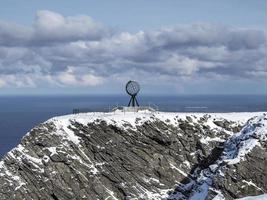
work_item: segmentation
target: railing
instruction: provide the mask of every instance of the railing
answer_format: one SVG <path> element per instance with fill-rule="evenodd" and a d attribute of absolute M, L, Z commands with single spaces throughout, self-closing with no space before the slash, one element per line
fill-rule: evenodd
<path fill-rule="evenodd" d="M 92 112 L 92 110 L 87 108 L 76 108 L 74 109 L 73 110 L 73 114 L 83 113 Z"/>
<path fill-rule="evenodd" d="M 160 111 L 157 105 L 149 103 L 148 106 L 131 107 L 123 106 L 116 105 L 116 106 L 112 108 L 111 109 L 110 105 L 108 109 L 101 110 L 104 112 L 106 110 L 108 112 L 115 112 L 116 110 L 120 110 L 124 112 L 137 112 L 143 110 L 148 110 L 152 112 Z M 73 110 L 73 114 L 86 113 L 91 112 L 95 112 L 97 111 L 87 108 L 74 108 Z"/>
<path fill-rule="evenodd" d="M 83 108 L 74 108 L 73 110 L 73 114 L 83 113 L 94 112 L 110 112 L 110 109 L 104 108 L 106 109 L 97 109 Z"/>
<path fill-rule="evenodd" d="M 155 104 L 153 103 L 149 103 L 148 107 L 149 107 L 157 111 L 159 111 L 159 107 Z"/>

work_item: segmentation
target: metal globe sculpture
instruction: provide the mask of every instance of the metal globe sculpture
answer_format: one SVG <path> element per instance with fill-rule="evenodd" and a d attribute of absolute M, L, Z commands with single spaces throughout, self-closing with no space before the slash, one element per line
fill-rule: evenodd
<path fill-rule="evenodd" d="M 131 97 L 131 98 L 128 104 L 128 107 L 133 106 L 131 107 L 139 106 L 138 102 L 136 98 L 137 95 L 140 90 L 140 84 L 139 86 L 138 82 L 134 81 L 131 81 L 131 80 L 127 82 L 126 87 L 126 91 Z"/>
<path fill-rule="evenodd" d="M 130 95 L 138 95 L 136 94 L 140 91 L 140 87 L 139 85 L 136 81 L 128 81 L 128 83 L 126 85 L 126 92 Z"/>

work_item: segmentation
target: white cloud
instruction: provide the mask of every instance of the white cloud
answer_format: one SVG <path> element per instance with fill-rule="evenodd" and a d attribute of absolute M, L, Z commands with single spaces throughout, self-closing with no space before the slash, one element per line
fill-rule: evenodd
<path fill-rule="evenodd" d="M 57 13 L 50 11 L 46 10 L 42 10 L 37 12 L 35 21 L 33 26 L 29 27 L 4 21 L 0 21 L 0 46 L 24 46 L 28 47 L 41 46 L 53 45 L 55 43 L 63 43 L 70 42 L 80 40 L 98 40 L 102 38 L 111 34 L 111 30 L 110 29 L 95 21 L 91 17 L 87 16 L 81 15 L 69 17 L 65 17 Z"/>
<path fill-rule="evenodd" d="M 38 43 L 43 40 L 45 42 L 59 42 L 64 41 L 68 42 L 78 40 L 97 40 L 101 38 L 108 33 L 108 29 L 103 26 L 99 23 L 95 22 L 91 17 L 82 15 L 71 17 L 65 17 L 57 13 L 46 10 L 37 11 L 37 15 L 34 27 L 35 33 L 35 41 Z"/>
<path fill-rule="evenodd" d="M 58 74 L 56 78 L 58 79 L 60 83 L 64 86 L 64 85 L 76 87 L 79 86 L 94 86 L 101 85 L 104 81 L 104 79 L 102 77 L 94 75 L 90 73 L 85 74 L 81 74 L 77 72 L 75 72 L 75 67 L 67 67 L 69 68 L 65 71 Z"/>
<path fill-rule="evenodd" d="M 32 87 L 30 88 L 36 87 L 35 81 L 34 80 L 31 76 L 23 75 L 17 75 L 14 74 L 10 75 L 1 75 L 0 78 L 0 87 L 2 84 L 2 87 L 6 87 L 10 88 L 14 87 L 19 88 Z"/>
<path fill-rule="evenodd" d="M 82 85 L 89 86 L 94 86 L 101 85 L 104 81 L 104 79 L 102 77 L 96 76 L 92 74 L 85 74 L 87 75 L 83 75 L 81 78 L 81 81 Z"/>
<path fill-rule="evenodd" d="M 164 81 L 168 84 L 179 84 L 182 80 L 213 79 L 246 79 L 251 78 L 255 80 L 267 78 L 267 52 L 266 35 L 263 30 L 244 29 L 211 24 L 199 24 L 184 26 L 178 26 L 150 31 L 140 31 L 136 33 L 122 32 L 114 32 L 109 28 L 97 22 L 88 16 L 65 16 L 47 10 L 37 12 L 36 19 L 33 26 L 29 27 L 0 21 L 0 81 L 0 87 L 36 87 L 48 85 L 52 87 L 83 87 L 88 86 L 95 87 L 108 83 L 103 80 L 118 81 L 123 81 L 128 78 L 140 79 L 155 84 L 160 84 Z"/>
<path fill-rule="evenodd" d="M 0 79 L 0 88 L 4 87 L 6 84 L 6 82 L 2 79 Z"/>

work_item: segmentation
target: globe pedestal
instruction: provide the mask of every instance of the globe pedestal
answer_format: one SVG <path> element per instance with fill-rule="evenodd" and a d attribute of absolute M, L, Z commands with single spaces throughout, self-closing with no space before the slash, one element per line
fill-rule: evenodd
<path fill-rule="evenodd" d="M 136 98 L 136 95 L 132 96 L 128 104 L 128 107 L 133 106 L 131 107 L 139 106 L 138 102 Z"/>

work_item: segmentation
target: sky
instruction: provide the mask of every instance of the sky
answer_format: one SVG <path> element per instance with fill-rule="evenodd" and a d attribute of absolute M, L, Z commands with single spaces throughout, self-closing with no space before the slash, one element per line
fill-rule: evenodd
<path fill-rule="evenodd" d="M 61 0 L 0 0 L 0 95 L 7 95 L 36 94 L 40 95 L 53 94 L 118 94 L 125 93 L 124 86 L 128 80 L 135 80 L 140 82 L 142 94 L 171 95 L 196 94 L 267 94 L 267 1 L 257 0 L 205 0 L 201 1 L 197 0 L 111 0 L 107 1 L 101 0 L 90 1 L 86 0 L 65 1 Z"/>

